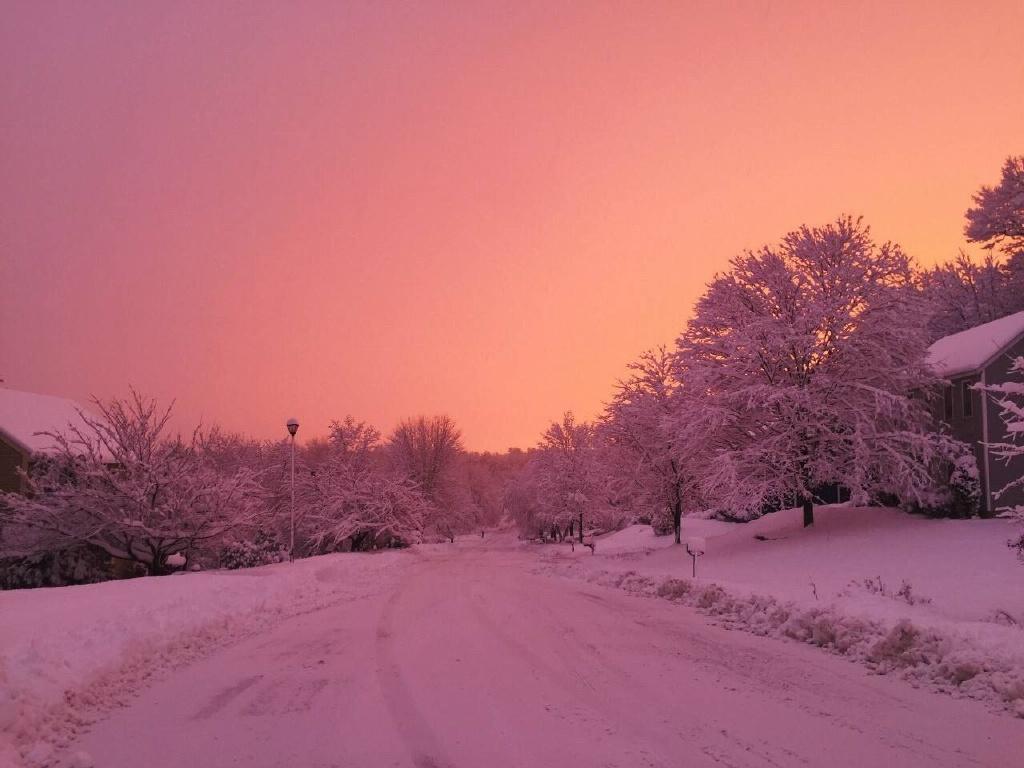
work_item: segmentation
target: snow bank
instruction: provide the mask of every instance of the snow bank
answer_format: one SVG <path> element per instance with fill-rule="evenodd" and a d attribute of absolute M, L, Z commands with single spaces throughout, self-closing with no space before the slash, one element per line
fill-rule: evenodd
<path fill-rule="evenodd" d="M 917 683 L 994 703 L 1024 716 L 1024 567 L 1005 545 L 1016 528 L 1006 520 L 930 520 L 887 509 L 835 507 L 818 508 L 815 527 L 803 530 L 800 510 L 788 510 L 745 524 L 684 520 L 683 537 L 698 536 L 707 539 L 707 554 L 698 560 L 698 579 L 690 579 L 691 560 L 680 546 L 653 546 L 644 533 L 630 529 L 608 537 L 610 546 L 599 546 L 594 557 L 568 557 L 562 552 L 549 560 L 557 568 L 583 579 L 693 606 L 727 626 L 814 644 L 859 661 L 881 673 L 898 672 Z"/>
<path fill-rule="evenodd" d="M 288 617 L 381 591 L 396 563 L 415 556 L 408 552 L 386 552 L 363 555 L 332 555 L 250 569 L 189 574 L 61 588 L 0 592 L 0 766 L 19 758 L 30 764 L 44 764 L 54 744 L 63 745 L 101 712 L 123 703 L 149 678 L 164 673 L 236 639 Z"/>

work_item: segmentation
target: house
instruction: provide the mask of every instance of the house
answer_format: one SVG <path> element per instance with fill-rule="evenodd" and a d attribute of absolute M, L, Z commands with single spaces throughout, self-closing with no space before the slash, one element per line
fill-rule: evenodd
<path fill-rule="evenodd" d="M 1024 312 L 1019 312 L 937 340 L 928 350 L 927 360 L 932 369 L 946 381 L 942 397 L 937 404 L 937 415 L 949 428 L 953 436 L 974 447 L 982 486 L 982 512 L 993 512 L 1000 508 L 1024 503 L 1024 490 L 1018 489 L 996 500 L 993 495 L 1024 471 L 1024 465 L 996 460 L 987 445 L 1010 440 L 1000 416 L 1000 408 L 992 395 L 979 390 L 976 385 L 985 386 L 1019 380 L 1019 375 L 1010 372 L 1015 357 L 1024 357 Z"/>
<path fill-rule="evenodd" d="M 58 397 L 8 389 L 0 387 L 0 491 L 21 493 L 23 484 L 19 469 L 27 470 L 33 457 L 48 454 L 56 449 L 53 438 L 43 433 L 50 432 L 67 432 L 70 425 L 83 426 L 81 415 L 84 409 L 75 401 Z"/>

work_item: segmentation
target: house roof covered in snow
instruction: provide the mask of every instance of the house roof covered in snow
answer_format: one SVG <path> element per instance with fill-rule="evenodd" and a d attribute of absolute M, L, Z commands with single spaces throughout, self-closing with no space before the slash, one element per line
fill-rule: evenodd
<path fill-rule="evenodd" d="M 56 449 L 53 438 L 41 433 L 48 432 L 67 432 L 70 426 L 83 426 L 80 411 L 86 410 L 73 400 L 53 396 L 7 389 L 0 387 L 0 436 L 28 453 L 48 453 Z"/>
<path fill-rule="evenodd" d="M 947 378 L 980 370 L 986 366 L 1011 344 L 1024 335 L 1024 310 L 940 339 L 931 345 L 927 354 L 927 362 L 937 374 Z"/>

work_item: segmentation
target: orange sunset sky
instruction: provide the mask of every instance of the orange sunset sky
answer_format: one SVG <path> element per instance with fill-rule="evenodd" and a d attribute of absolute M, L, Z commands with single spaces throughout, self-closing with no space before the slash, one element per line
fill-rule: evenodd
<path fill-rule="evenodd" d="M 0 375 L 9 387 L 85 399 L 125 394 L 129 384 L 163 401 L 176 397 L 178 426 L 216 423 L 261 437 L 281 437 L 288 416 L 301 420 L 300 439 L 324 434 L 329 420 L 351 413 L 388 431 L 402 415 L 444 412 L 456 418 L 473 450 L 532 445 L 548 422 L 568 409 L 593 417 L 630 360 L 646 347 L 673 341 L 706 281 L 740 250 L 770 242 L 801 223 L 820 224 L 844 212 L 864 215 L 879 239 L 894 239 L 925 264 L 950 257 L 963 245 L 963 213 L 979 184 L 996 182 L 1004 157 L 1024 151 L 1024 1 L 972 3 L 654 2 L 277 3 L 0 2 Z"/>

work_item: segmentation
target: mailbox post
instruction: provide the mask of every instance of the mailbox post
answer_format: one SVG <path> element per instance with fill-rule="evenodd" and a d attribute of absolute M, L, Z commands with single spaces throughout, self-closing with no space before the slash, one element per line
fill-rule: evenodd
<path fill-rule="evenodd" d="M 687 553 L 692 557 L 693 569 L 692 574 L 695 579 L 696 576 L 696 564 L 697 558 L 705 554 L 706 548 L 706 540 L 702 537 L 691 537 L 686 539 L 686 547 Z"/>

